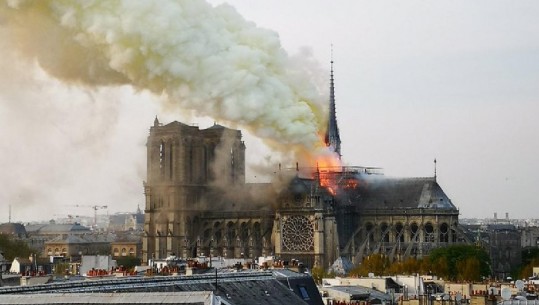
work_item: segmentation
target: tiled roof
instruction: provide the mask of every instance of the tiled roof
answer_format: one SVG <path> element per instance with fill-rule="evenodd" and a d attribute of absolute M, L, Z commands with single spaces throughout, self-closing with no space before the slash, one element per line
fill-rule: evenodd
<path fill-rule="evenodd" d="M 370 179 L 360 179 L 358 188 L 352 191 L 351 196 L 353 200 L 360 209 L 387 208 L 426 208 L 449 209 L 456 209 L 456 208 L 438 184 L 434 178 L 388 178 L 381 176 Z"/>
<path fill-rule="evenodd" d="M 258 304 L 262 305 L 293 304 L 324 305 L 312 278 L 306 274 L 279 272 L 279 275 L 266 271 L 229 272 L 219 270 L 218 274 L 212 273 L 189 276 L 178 276 L 147 278 L 121 278 L 92 282 L 62 282 L 57 285 L 53 284 L 41 287 L 36 286 L 0 288 L 0 293 L 2 298 L 6 295 L 17 293 L 22 294 L 35 293 L 42 297 L 46 293 L 76 293 L 78 297 L 87 293 L 93 293 L 93 295 L 109 295 L 113 293 L 127 293 L 131 295 L 135 293 L 142 293 L 150 295 L 160 293 L 166 293 L 204 291 L 213 291 L 214 295 L 221 298 L 222 304 L 239 305 L 247 305 Z M 301 291 L 307 294 L 303 297 Z"/>

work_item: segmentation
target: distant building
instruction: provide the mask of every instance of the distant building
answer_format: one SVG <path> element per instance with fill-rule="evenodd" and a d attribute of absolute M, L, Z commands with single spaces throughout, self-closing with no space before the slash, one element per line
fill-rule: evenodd
<path fill-rule="evenodd" d="M 1 248 L 0 251 L 0 274 L 9 271 L 10 265 L 11 267 L 11 262 L 5 259 L 4 254 L 4 253 Z"/>
<path fill-rule="evenodd" d="M 524 248 L 534 247 L 533 248 L 539 247 L 539 226 L 526 226 L 524 227 L 519 227 L 519 230 L 521 234 L 521 246 Z"/>
<path fill-rule="evenodd" d="M 44 249 L 44 256 L 62 256 L 66 258 L 79 257 L 82 255 L 86 255 L 109 254 L 111 242 L 104 237 L 85 236 L 70 235 L 66 237 L 61 236 L 45 242 Z"/>
<path fill-rule="evenodd" d="M 9 271 L 11 273 L 19 274 L 24 275 L 43 275 L 50 274 L 52 270 L 52 267 L 49 261 L 46 259 L 32 256 L 28 258 L 15 258 L 11 264 Z"/>
<path fill-rule="evenodd" d="M 521 231 L 514 225 L 508 222 L 492 222 L 494 223 L 462 225 L 462 229 L 467 238 L 475 244 L 483 248 L 488 254 L 490 259 L 491 275 L 500 280 L 505 280 L 511 273 L 516 268 L 522 263 L 522 244 Z"/>
<path fill-rule="evenodd" d="M 111 253 L 114 259 L 117 259 L 123 257 L 132 257 L 142 259 L 142 235 L 136 234 L 123 234 L 118 236 L 117 236 L 115 240 L 110 243 L 111 249 Z"/>
<path fill-rule="evenodd" d="M 94 233 L 87 227 L 83 226 L 78 223 L 66 224 L 56 224 L 53 220 L 52 222 L 40 224 L 29 224 L 25 226 L 27 233 L 27 238 L 24 240 L 30 248 L 35 249 L 41 253 L 45 246 L 45 242 L 58 238 L 65 239 L 69 236 L 81 236 Z"/>
<path fill-rule="evenodd" d="M 16 238 L 22 239 L 27 238 L 27 232 L 23 224 L 19 223 L 2 223 L 4 224 L 0 224 L 0 234 L 3 234 L 12 236 Z"/>
<path fill-rule="evenodd" d="M 140 232 L 143 230 L 144 222 L 144 215 L 139 208 L 136 213 L 120 213 L 109 216 L 109 220 L 108 231 L 112 232 L 131 231 L 136 231 Z"/>
<path fill-rule="evenodd" d="M 490 256 L 492 269 L 492 274 L 499 279 L 506 279 L 516 267 L 520 266 L 522 259 L 521 234 L 515 226 L 510 224 L 492 224 L 487 226 L 488 235 L 488 252 Z"/>
<path fill-rule="evenodd" d="M 47 240 L 55 238 L 59 236 L 66 238 L 71 235 L 72 236 L 83 235 L 92 233 L 91 229 L 87 227 L 83 226 L 78 223 L 68 224 L 57 224 L 52 222 L 45 224 L 30 224 L 26 226 L 26 230 L 30 238 L 36 237 L 41 238 Z"/>
<path fill-rule="evenodd" d="M 80 269 L 79 268 L 80 275 L 87 275 L 90 270 L 101 270 L 106 272 L 110 272 L 113 269 L 117 267 L 116 261 L 112 259 L 112 256 L 108 255 L 83 255 L 81 260 Z"/>
<path fill-rule="evenodd" d="M 368 287 L 358 286 L 335 286 L 333 287 L 327 287 L 323 288 L 323 292 L 324 298 L 328 304 L 378 304 L 387 305 L 394 304 L 393 296 L 391 294 Z"/>

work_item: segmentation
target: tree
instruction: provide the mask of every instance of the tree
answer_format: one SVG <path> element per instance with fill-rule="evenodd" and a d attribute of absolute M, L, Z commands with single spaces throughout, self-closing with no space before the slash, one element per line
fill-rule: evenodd
<path fill-rule="evenodd" d="M 387 273 L 389 269 L 390 265 L 389 259 L 385 255 L 379 254 L 374 254 L 364 258 L 361 264 L 350 271 L 350 275 L 355 276 L 366 276 L 370 273 L 373 273 L 375 275 L 383 275 Z"/>
<path fill-rule="evenodd" d="M 13 238 L 10 235 L 0 234 L 0 248 L 3 252 L 4 258 L 9 261 L 12 261 L 15 257 L 28 258 L 31 254 L 35 252 L 34 250 L 30 249 L 24 241 Z"/>
<path fill-rule="evenodd" d="M 317 267 L 313 267 L 311 270 L 311 274 L 316 284 L 321 285 L 322 283 L 322 279 L 325 278 L 334 278 L 335 276 L 334 274 L 326 272 L 324 269 L 325 268 Z"/>
<path fill-rule="evenodd" d="M 480 267 L 480 262 L 477 258 L 473 257 L 469 257 L 462 260 L 456 262 L 457 270 L 458 271 L 457 276 L 457 280 L 464 281 L 477 281 L 481 280 Z"/>
<path fill-rule="evenodd" d="M 533 276 L 533 267 L 538 267 L 539 265 L 539 248 L 527 248 L 522 251 L 522 265 L 518 273 L 517 272 L 518 278 L 525 279 L 529 277 Z"/>
<path fill-rule="evenodd" d="M 141 259 L 131 256 L 127 256 L 125 257 L 121 257 L 116 259 L 118 267 L 119 266 L 123 266 L 126 270 L 130 270 L 134 268 L 135 266 L 139 266 L 141 263 Z"/>
<path fill-rule="evenodd" d="M 474 281 L 481 280 L 482 276 L 487 277 L 490 275 L 490 258 L 484 249 L 473 245 L 456 245 L 432 250 L 429 256 L 429 259 L 434 269 L 446 274 L 449 280 Z"/>

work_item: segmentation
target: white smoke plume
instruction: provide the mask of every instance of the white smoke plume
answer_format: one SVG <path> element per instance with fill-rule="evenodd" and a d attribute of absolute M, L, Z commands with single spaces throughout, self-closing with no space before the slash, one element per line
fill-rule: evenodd
<path fill-rule="evenodd" d="M 320 145 L 325 122 L 325 99 L 322 94 L 326 89 L 317 85 L 320 76 L 307 66 L 298 67 L 284 51 L 275 32 L 259 28 L 244 19 L 229 5 L 212 6 L 201 0 L 153 1 L 87 0 L 21 1 L 11 0 L 0 4 L 0 23 L 9 34 L 5 37 L 26 59 L 35 59 L 46 72 L 64 82 L 96 88 L 100 86 L 131 85 L 137 90 L 148 90 L 170 102 L 205 116 L 243 128 L 264 139 L 274 148 L 284 150 L 311 151 Z"/>

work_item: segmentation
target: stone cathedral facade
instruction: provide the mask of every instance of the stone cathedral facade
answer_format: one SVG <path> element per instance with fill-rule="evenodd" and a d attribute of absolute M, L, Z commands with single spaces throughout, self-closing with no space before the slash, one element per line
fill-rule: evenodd
<path fill-rule="evenodd" d="M 151 258 L 162 259 L 172 254 L 186 258 L 202 255 L 220 256 L 228 258 L 254 258 L 271 254 L 285 260 L 298 259 L 311 267 L 316 265 L 327 268 L 339 257 L 346 257 L 355 263 L 360 263 L 363 258 L 374 253 L 386 254 L 392 260 L 426 256 L 432 248 L 469 242 L 457 223 L 459 212 L 437 182 L 436 177 L 418 178 L 387 178 L 378 169 L 361 167 L 319 168 L 307 168 L 297 165 L 294 170 L 276 170 L 272 183 L 245 183 L 245 159 L 246 149 L 240 131 L 217 125 L 202 129 L 175 121 L 164 125 L 156 117 L 147 140 L 147 179 L 144 183 L 145 203 L 145 218 L 143 244 L 143 257 L 146 262 Z M 336 119 L 332 71 L 331 78 L 330 106 L 326 144 L 340 156 L 340 142 Z"/>

